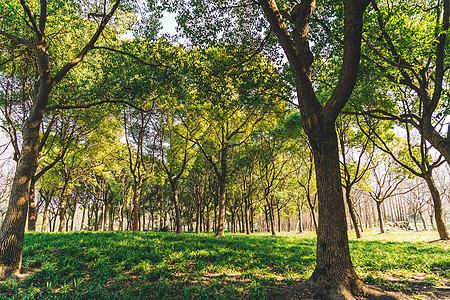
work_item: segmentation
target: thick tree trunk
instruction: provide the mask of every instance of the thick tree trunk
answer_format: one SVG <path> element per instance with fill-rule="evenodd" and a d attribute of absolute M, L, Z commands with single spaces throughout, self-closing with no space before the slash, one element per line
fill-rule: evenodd
<path fill-rule="evenodd" d="M 351 219 L 355 229 L 356 236 L 357 238 L 361 238 L 361 232 L 359 222 L 358 222 L 354 206 L 350 196 L 351 187 L 346 187 L 345 190 L 345 196 L 349 211 Z"/>
<path fill-rule="evenodd" d="M 342 190 L 338 150 L 338 143 L 334 125 L 327 124 L 328 129 L 316 131 L 314 135 L 310 135 L 309 138 L 314 157 L 318 198 L 319 214 L 319 221 L 317 233 L 316 267 L 309 281 L 322 290 L 318 292 L 325 298 L 330 297 L 329 292 L 344 289 L 351 291 L 353 295 L 361 293 L 362 289 L 362 284 L 355 272 L 350 256 L 348 241 L 346 218 L 344 200 Z"/>
<path fill-rule="evenodd" d="M 434 213 L 436 222 L 436 226 L 441 240 L 449 240 L 450 238 L 443 212 L 442 203 L 439 191 L 437 189 L 431 174 L 429 176 L 425 176 L 424 178 L 429 188 L 432 197 L 434 209 Z"/>
<path fill-rule="evenodd" d="M 380 233 L 385 233 L 384 224 L 383 216 L 381 206 L 382 202 L 378 201 L 376 201 L 376 206 L 378 218 L 380 229 Z"/>
<path fill-rule="evenodd" d="M 29 201 L 30 201 L 30 187 L 32 179 L 38 166 L 39 146 L 40 141 L 39 136 L 39 129 L 42 118 L 42 114 L 36 118 L 30 118 L 25 121 L 23 125 L 23 142 L 21 156 L 17 164 L 7 211 L 1 227 L 0 236 L 0 278 L 4 278 L 12 275 L 16 275 L 21 272 L 22 264 L 22 253 L 24 237 L 24 233 Z"/>

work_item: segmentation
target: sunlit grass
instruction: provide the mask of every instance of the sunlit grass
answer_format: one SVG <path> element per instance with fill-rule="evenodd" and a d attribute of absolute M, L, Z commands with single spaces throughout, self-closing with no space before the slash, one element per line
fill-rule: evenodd
<path fill-rule="evenodd" d="M 266 288 L 278 284 L 305 280 L 312 274 L 315 262 L 315 233 L 282 233 L 275 237 L 263 232 L 249 236 L 242 234 L 229 234 L 218 240 L 211 234 L 183 233 L 185 234 L 146 232 L 82 232 L 61 234 L 53 233 L 26 233 L 24 252 L 24 266 L 36 269 L 35 273 L 21 282 L 8 281 L 0 284 L 0 299 L 46 298 L 57 299 L 133 299 L 139 298 L 164 299 L 233 299 L 237 296 L 252 299 L 264 298 Z M 350 247 L 353 261 L 358 274 L 368 283 L 383 284 L 398 290 L 406 289 L 408 281 L 419 276 L 431 285 L 439 285 L 450 278 L 448 244 L 428 243 L 439 238 L 435 232 L 394 232 L 381 235 L 376 232 L 363 232 L 364 237 L 358 241 L 350 232 Z M 399 283 L 391 287 L 385 277 L 399 278 Z"/>

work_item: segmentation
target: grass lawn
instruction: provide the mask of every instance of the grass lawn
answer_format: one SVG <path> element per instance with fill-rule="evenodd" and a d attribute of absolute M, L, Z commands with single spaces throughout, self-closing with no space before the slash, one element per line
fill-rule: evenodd
<path fill-rule="evenodd" d="M 186 233 L 182 234 L 153 232 L 79 232 L 75 233 L 26 233 L 23 266 L 36 270 L 22 281 L 11 280 L 0 283 L 0 299 L 194 299 L 258 299 L 271 298 L 270 290 L 279 287 L 292 285 L 309 277 L 315 265 L 315 235 L 311 233 L 295 234 L 281 234 L 275 237 L 262 233 L 249 236 L 242 234 L 227 234 L 223 239 L 216 239 L 210 234 Z M 417 298 L 426 297 L 426 290 L 435 287 L 448 287 L 450 276 L 450 243 L 428 242 L 439 239 L 436 232 L 394 232 L 381 235 L 375 232 L 363 232 L 363 239 L 357 241 L 350 232 L 350 248 L 356 271 L 365 282 L 382 286 L 386 289 L 407 292 Z M 418 282 L 423 296 L 418 296 Z"/>

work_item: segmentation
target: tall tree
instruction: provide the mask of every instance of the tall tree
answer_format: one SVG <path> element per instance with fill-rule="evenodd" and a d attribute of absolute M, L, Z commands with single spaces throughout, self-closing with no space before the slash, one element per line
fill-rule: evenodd
<path fill-rule="evenodd" d="M 366 0 L 353 1 L 349 0 L 335 2 L 293 1 L 262 0 L 255 2 L 239 1 L 204 1 L 190 1 L 191 5 L 180 17 L 181 25 L 186 28 L 185 33 L 190 34 L 194 31 L 196 35 L 201 35 L 201 31 L 195 31 L 202 22 L 195 24 L 195 18 L 209 15 L 208 21 L 216 19 L 218 10 L 225 13 L 213 23 L 220 26 L 224 18 L 231 15 L 229 22 L 223 22 L 228 27 L 221 26 L 221 35 L 214 35 L 210 40 L 217 40 L 218 36 L 226 38 L 234 34 L 237 40 L 242 41 L 244 36 L 249 37 L 248 31 L 256 33 L 249 40 L 254 42 L 268 22 L 287 58 L 297 91 L 298 104 L 301 114 L 304 128 L 309 140 L 313 152 L 319 201 L 319 223 L 317 243 L 317 264 L 309 282 L 325 298 L 345 297 L 344 295 L 363 295 L 363 285 L 354 271 L 349 252 L 346 219 L 340 177 L 338 143 L 335 127 L 336 118 L 349 99 L 356 83 L 360 59 L 363 15 L 370 1 Z M 317 98 L 311 73 L 314 57 L 310 45 L 310 22 L 316 10 L 320 13 L 338 12 L 329 20 L 334 20 L 333 25 L 338 32 L 344 36 L 342 63 L 342 67 L 337 77 L 336 84 L 327 97 Z M 203 31 L 212 34 L 214 26 Z M 266 21 L 261 21 L 261 9 Z M 343 16 L 339 8 L 344 8 Z M 189 25 L 193 26 L 194 30 L 189 30 Z M 320 57 L 320 49 L 315 56 Z M 323 39 L 317 37 L 318 43 Z M 230 21 L 238 18 L 238 22 Z M 248 45 L 249 41 L 241 43 Z M 185 21 L 190 18 L 190 23 Z"/>
<path fill-rule="evenodd" d="M 20 274 L 22 267 L 22 253 L 24 234 L 24 229 L 30 195 L 30 187 L 33 175 L 37 171 L 40 146 L 39 129 L 49 101 L 50 95 L 55 86 L 62 81 L 66 74 L 83 60 L 88 52 L 92 49 L 121 3 L 119 0 L 101 5 L 95 13 L 98 19 L 98 25 L 87 42 L 74 57 L 55 72 L 51 63 L 51 56 L 49 35 L 46 29 L 49 21 L 48 15 L 51 10 L 59 10 L 63 8 L 56 3 L 49 3 L 45 0 L 39 0 L 39 13 L 33 13 L 32 9 L 25 0 L 21 0 L 20 4 L 23 18 L 19 17 L 19 11 L 8 11 L 7 15 L 2 15 L 2 22 L 6 22 L 6 27 L 8 31 L 0 30 L 0 36 L 26 48 L 35 55 L 39 77 L 37 79 L 32 100 L 32 104 L 28 114 L 22 125 L 22 144 L 21 155 L 17 165 L 10 198 L 7 212 L 0 231 L 0 277 Z M 20 24 L 27 29 L 13 30 Z M 9 23 L 14 18 L 17 23 Z M 22 36 L 16 35 L 23 32 Z"/>

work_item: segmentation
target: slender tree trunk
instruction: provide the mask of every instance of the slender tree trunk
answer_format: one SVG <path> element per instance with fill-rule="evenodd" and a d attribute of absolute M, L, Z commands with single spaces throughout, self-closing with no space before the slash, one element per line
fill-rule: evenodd
<path fill-rule="evenodd" d="M 282 228 L 280 210 L 277 204 L 277 214 L 278 228 L 278 232 L 281 232 L 282 230 Z"/>
<path fill-rule="evenodd" d="M 175 222 L 176 232 L 177 234 L 181 234 L 182 233 L 181 220 L 181 212 L 180 208 L 178 192 L 177 183 L 173 183 L 172 186 L 172 190 L 174 198 L 175 218 Z"/>
<path fill-rule="evenodd" d="M 436 226 L 441 240 L 449 240 L 450 236 L 447 228 L 442 206 L 442 202 L 439 191 L 437 189 L 431 174 L 424 177 L 425 180 L 429 188 L 432 197 L 434 209 L 434 213 L 436 222 Z"/>
<path fill-rule="evenodd" d="M 245 220 L 245 226 L 246 234 L 249 235 L 250 233 L 250 221 L 249 210 L 248 199 L 245 199 L 244 202 L 244 206 L 245 216 L 244 214 Z"/>
<path fill-rule="evenodd" d="M 228 146 L 225 144 L 220 152 L 220 163 L 221 161 L 220 170 L 221 168 L 220 176 L 218 176 L 219 186 L 219 205 L 218 220 L 216 233 L 216 237 L 224 237 L 225 225 L 226 201 L 226 190 L 227 170 L 228 172 L 227 166 L 227 162 Z"/>
<path fill-rule="evenodd" d="M 221 178 L 219 180 L 219 199 L 218 216 L 217 220 L 216 237 L 222 237 L 224 236 L 225 226 L 224 222 L 225 223 L 226 193 L 225 179 Z"/>
<path fill-rule="evenodd" d="M 414 224 L 416 232 L 420 231 L 418 230 L 417 221 L 417 214 L 418 213 L 414 212 Z"/>
<path fill-rule="evenodd" d="M 420 209 L 419 214 L 419 215 L 422 221 L 423 225 L 423 230 L 427 230 L 426 220 L 425 219 L 423 215 L 423 213 Z"/>
<path fill-rule="evenodd" d="M 114 206 L 111 202 L 109 209 L 109 220 L 108 231 L 113 231 L 114 229 Z"/>
<path fill-rule="evenodd" d="M 277 235 L 276 234 L 275 223 L 275 216 L 273 207 L 270 203 L 268 206 L 269 217 L 270 225 L 270 230 L 273 236 Z"/>
<path fill-rule="evenodd" d="M 210 221 L 210 205 L 208 205 L 206 211 L 206 221 L 205 219 L 206 231 L 208 233 L 210 233 L 210 226 L 211 228 Z"/>
<path fill-rule="evenodd" d="M 378 217 L 380 229 L 380 233 L 385 233 L 384 224 L 384 222 L 382 212 L 381 206 L 382 202 L 378 201 L 376 201 L 376 206 Z"/>
<path fill-rule="evenodd" d="M 60 224 L 59 225 L 59 232 L 63 232 L 65 228 L 66 222 L 66 208 L 67 204 L 66 185 L 68 184 L 65 184 L 63 189 L 61 193 L 61 197 L 59 213 Z"/>
<path fill-rule="evenodd" d="M 95 213 L 94 218 L 95 218 L 94 221 L 94 231 L 98 231 L 99 227 L 98 224 L 99 226 L 99 210 L 98 203 L 97 203 L 94 208 L 95 211 L 93 212 Z"/>
<path fill-rule="evenodd" d="M 357 238 L 361 238 L 361 233 L 360 226 L 358 222 L 353 202 L 350 195 L 351 189 L 350 185 L 345 188 L 345 196 L 348 207 L 349 213 L 353 224 L 355 229 L 356 236 Z"/>
<path fill-rule="evenodd" d="M 196 228 L 195 230 L 197 234 L 199 234 L 201 230 L 201 214 L 202 214 L 200 205 L 198 203 L 196 210 Z"/>
<path fill-rule="evenodd" d="M 50 201 L 50 199 L 45 198 L 44 201 L 45 201 L 43 215 L 43 219 L 42 223 L 41 232 L 45 232 L 46 230 L 48 212 L 48 208 Z"/>
<path fill-rule="evenodd" d="M 102 231 L 106 231 L 106 227 L 107 213 L 106 215 L 107 206 L 105 202 L 102 202 L 102 208 L 101 229 Z"/>
<path fill-rule="evenodd" d="M 132 223 L 131 230 L 135 231 L 139 231 L 139 222 L 140 224 L 139 215 L 139 201 L 141 190 L 142 181 L 138 180 L 134 189 L 133 194 L 132 205 L 133 203 L 132 218 Z"/>
<path fill-rule="evenodd" d="M 86 205 L 83 205 L 82 220 L 81 219 L 80 231 L 83 231 L 84 227 L 85 216 L 86 210 Z"/>
<path fill-rule="evenodd" d="M 74 204 L 74 209 L 73 211 L 71 223 L 70 230 L 72 233 L 74 230 L 74 223 L 76 212 L 76 208 L 77 206 L 75 202 Z"/>
<path fill-rule="evenodd" d="M 311 215 L 312 221 L 313 219 L 314 227 L 314 228 L 317 233 L 318 227 L 318 226 L 314 209 L 315 208 L 312 204 L 311 196 L 309 192 L 307 192 L 307 200 L 309 207 Z"/>

